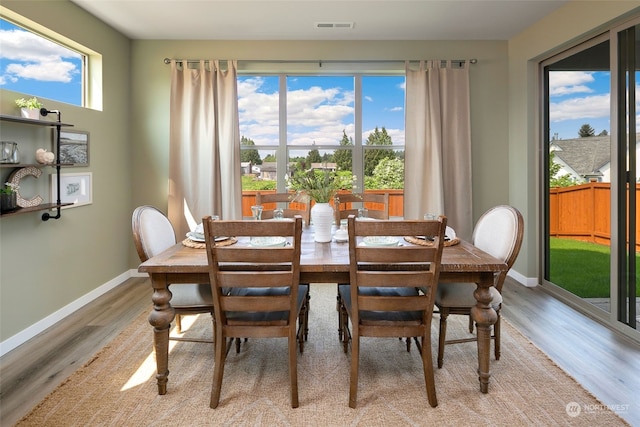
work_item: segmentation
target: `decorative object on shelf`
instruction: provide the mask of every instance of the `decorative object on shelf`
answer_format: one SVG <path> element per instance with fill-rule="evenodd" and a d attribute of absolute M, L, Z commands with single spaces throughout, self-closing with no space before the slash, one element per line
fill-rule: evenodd
<path fill-rule="evenodd" d="M 18 209 L 17 200 L 17 192 L 19 187 L 17 185 L 10 182 L 6 182 L 2 188 L 0 188 L 0 212 L 10 212 Z"/>
<path fill-rule="evenodd" d="M 38 120 L 40 116 L 40 110 L 43 106 L 43 104 L 39 102 L 37 98 L 35 97 L 29 99 L 21 98 L 15 100 L 16 104 L 21 110 L 22 117 L 27 118 Z"/>
<path fill-rule="evenodd" d="M 73 205 L 63 207 L 63 209 L 85 205 L 92 203 L 92 172 L 84 172 L 82 173 L 76 173 L 60 174 L 60 196 L 59 198 L 61 203 L 73 203 Z M 57 184 L 57 174 L 51 174 L 51 200 L 58 200 Z"/>
<path fill-rule="evenodd" d="M 60 151 L 58 159 L 59 163 L 64 164 L 70 164 L 71 166 L 80 167 L 89 166 L 89 133 L 84 131 L 68 130 L 60 130 Z"/>
<path fill-rule="evenodd" d="M 12 141 L 2 141 L 1 144 L 0 163 L 7 164 L 15 164 L 19 163 L 20 159 L 18 147 L 17 143 Z"/>
<path fill-rule="evenodd" d="M 52 164 L 55 158 L 55 154 L 53 152 L 49 152 L 45 149 L 40 148 L 36 150 L 36 154 L 35 157 L 37 162 L 41 164 Z"/>
<path fill-rule="evenodd" d="M 287 187 L 295 190 L 294 200 L 303 197 L 309 198 L 315 202 L 311 210 L 311 222 L 314 226 L 315 234 L 314 238 L 316 242 L 330 242 L 332 237 L 331 231 L 334 215 L 333 208 L 330 203 L 337 191 L 343 189 L 349 189 L 353 190 L 355 181 L 358 178 L 354 175 L 348 176 L 340 176 L 334 171 L 327 164 L 323 164 L 321 170 L 316 170 L 312 168 L 308 170 L 299 170 L 294 172 L 291 178 L 285 176 L 287 183 Z"/>
<path fill-rule="evenodd" d="M 16 188 L 19 188 L 19 184 L 21 180 L 27 176 L 34 176 L 36 179 L 42 175 L 42 171 L 38 168 L 33 166 L 29 166 L 27 167 L 21 168 L 16 171 L 12 172 L 9 177 L 9 182 L 15 185 Z M 19 190 L 17 190 L 17 203 L 19 207 L 30 207 L 39 206 L 43 201 L 43 199 L 39 194 L 29 199 L 26 199 L 21 195 Z"/>

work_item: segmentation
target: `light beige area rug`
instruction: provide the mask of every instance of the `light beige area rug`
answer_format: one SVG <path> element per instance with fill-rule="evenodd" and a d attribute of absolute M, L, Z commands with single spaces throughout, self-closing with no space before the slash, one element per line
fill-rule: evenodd
<path fill-rule="evenodd" d="M 591 395 L 507 323 L 503 321 L 501 361 L 491 360 L 492 374 L 488 395 L 480 393 L 476 371 L 477 355 L 475 343 L 447 346 L 444 367 L 434 370 L 439 407 L 431 408 L 427 401 L 420 358 L 415 347 L 408 353 L 403 342 L 396 339 L 365 339 L 362 343 L 358 406 L 355 410 L 348 407 L 350 353 L 344 354 L 338 338 L 334 285 L 312 285 L 309 340 L 302 355 L 298 355 L 300 408 L 291 409 L 287 368 L 286 343 L 285 339 L 251 339 L 243 344 L 239 355 L 232 349 L 228 356 L 219 407 L 214 410 L 209 408 L 213 363 L 213 352 L 210 344 L 172 342 L 169 366 L 170 371 L 167 395 L 158 396 L 155 378 L 155 361 L 152 349 L 152 329 L 143 314 L 89 363 L 75 373 L 19 422 L 20 426 L 387 426 L 456 426 L 479 425 L 507 426 L 578 425 L 627 425 Z M 189 336 L 211 335 L 211 323 L 208 315 L 186 317 L 183 326 Z M 466 319 L 452 315 L 449 322 L 449 337 L 466 332 Z M 437 314 L 432 339 L 437 342 Z M 196 319 L 190 327 L 188 319 Z"/>

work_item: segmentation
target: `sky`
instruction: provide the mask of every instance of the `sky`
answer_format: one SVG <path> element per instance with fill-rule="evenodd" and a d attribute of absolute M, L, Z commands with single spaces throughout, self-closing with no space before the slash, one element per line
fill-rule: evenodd
<path fill-rule="evenodd" d="M 80 55 L 20 28 L 4 20 L 0 20 L 0 87 L 15 91 L 81 106 L 82 65 Z M 287 107 L 288 141 L 291 145 L 323 144 L 338 145 L 344 129 L 349 137 L 354 137 L 354 84 L 352 76 L 291 76 L 287 78 L 288 99 Z M 578 138 L 578 131 L 583 124 L 591 124 L 597 135 L 604 130 L 611 132 L 609 120 L 609 91 L 610 77 L 608 72 L 582 72 L 551 72 L 550 77 L 550 135 L 563 139 Z M 241 134 L 250 138 L 257 144 L 276 145 L 278 138 L 278 76 L 240 77 L 238 86 Z M 404 145 L 404 101 L 405 89 L 403 76 L 364 76 L 362 86 L 363 142 L 375 128 L 385 127 L 394 144 Z"/>

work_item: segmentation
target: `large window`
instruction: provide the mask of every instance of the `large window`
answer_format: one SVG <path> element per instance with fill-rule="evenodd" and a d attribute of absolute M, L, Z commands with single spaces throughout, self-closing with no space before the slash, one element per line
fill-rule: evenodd
<path fill-rule="evenodd" d="M 404 75 L 380 75 L 370 76 L 359 74 L 322 76 L 318 75 L 282 75 L 241 75 L 238 80 L 239 108 L 243 172 L 243 190 L 286 189 L 285 174 L 290 174 L 297 168 L 328 168 L 356 175 L 358 190 L 389 189 L 402 189 L 404 182 Z"/>
<path fill-rule="evenodd" d="M 84 87 L 87 56 L 63 44 L 57 43 L 34 32 L 30 31 L 4 19 L 0 19 L 0 88 L 24 93 L 30 96 L 41 97 L 80 106 L 85 105 L 85 94 Z"/>

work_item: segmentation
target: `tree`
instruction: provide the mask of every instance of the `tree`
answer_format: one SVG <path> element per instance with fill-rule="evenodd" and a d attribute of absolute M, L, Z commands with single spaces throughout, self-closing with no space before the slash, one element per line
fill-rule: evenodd
<path fill-rule="evenodd" d="M 240 156 L 241 162 L 250 162 L 255 165 L 262 164 L 262 159 L 261 161 L 260 155 L 257 149 L 245 149 L 240 151 Z M 253 140 L 249 139 L 244 136 L 242 136 L 240 141 L 241 145 L 250 146 L 256 146 Z"/>
<path fill-rule="evenodd" d="M 587 137 L 591 137 L 595 135 L 595 130 L 588 124 L 583 124 L 579 130 L 578 135 L 582 138 Z"/>
<path fill-rule="evenodd" d="M 554 161 L 555 155 L 552 151 L 549 155 L 549 188 L 568 187 L 579 184 L 570 174 L 566 174 L 559 176 L 555 176 L 559 173 L 562 166 Z"/>
<path fill-rule="evenodd" d="M 368 179 L 365 188 L 386 189 L 404 189 L 404 163 L 402 160 L 395 158 L 382 158 L 375 168 L 372 177 Z"/>
<path fill-rule="evenodd" d="M 364 176 L 372 176 L 375 168 L 382 159 L 387 158 L 391 159 L 396 157 L 394 151 L 390 149 L 365 149 L 364 158 Z M 392 142 L 391 137 L 388 135 L 385 126 L 380 131 L 377 126 L 374 131 L 370 133 L 365 144 L 368 146 L 378 145 L 379 146 L 391 146 Z"/>
<path fill-rule="evenodd" d="M 273 154 L 267 154 L 263 160 L 263 162 L 276 162 L 277 160 L 275 155 Z"/>
<path fill-rule="evenodd" d="M 306 163 L 307 163 L 310 168 L 312 164 L 313 163 L 322 163 L 322 157 L 319 152 L 318 149 L 314 149 L 310 151 L 309 152 L 306 159 Z"/>
<path fill-rule="evenodd" d="M 351 149 L 336 149 L 334 155 L 334 160 L 337 166 L 338 170 L 348 171 L 352 171 L 352 155 L 353 153 Z M 353 146 L 353 140 L 347 136 L 345 131 L 343 129 L 343 136 L 340 142 L 340 146 Z"/>
<path fill-rule="evenodd" d="M 597 135 L 600 136 L 608 136 L 608 132 L 606 129 L 602 131 Z"/>

